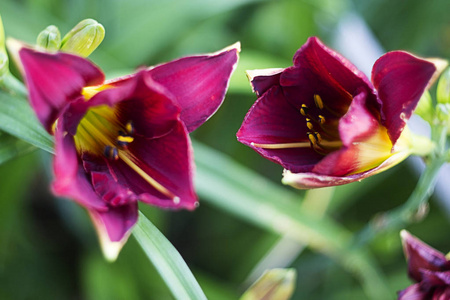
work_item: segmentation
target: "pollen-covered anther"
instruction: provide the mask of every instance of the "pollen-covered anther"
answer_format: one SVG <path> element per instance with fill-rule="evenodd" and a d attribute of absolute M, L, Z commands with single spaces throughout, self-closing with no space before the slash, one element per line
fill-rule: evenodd
<path fill-rule="evenodd" d="M 128 134 L 133 135 L 135 131 L 134 125 L 132 121 L 128 121 L 125 125 L 125 129 Z"/>
<path fill-rule="evenodd" d="M 309 130 L 312 130 L 313 128 L 313 124 L 311 123 L 311 119 L 307 118 L 306 119 L 306 124 Z"/>
<path fill-rule="evenodd" d="M 303 116 L 307 116 L 308 114 L 308 107 L 304 104 L 302 104 L 300 110 L 300 112 Z"/>
<path fill-rule="evenodd" d="M 316 146 L 318 141 L 316 137 L 315 133 L 311 132 L 309 132 L 308 131 L 307 136 L 312 146 Z"/>
<path fill-rule="evenodd" d="M 319 121 L 319 122 L 322 126 L 325 122 L 326 121 L 324 116 L 320 115 L 318 115 Z"/>
<path fill-rule="evenodd" d="M 107 159 L 112 160 L 118 160 L 119 158 L 118 149 L 115 147 L 108 145 L 104 147 L 104 155 Z"/>
<path fill-rule="evenodd" d="M 120 131 L 118 136 L 117 137 L 116 141 L 118 146 L 125 148 L 129 145 L 129 143 L 133 142 L 134 141 L 134 137 L 126 134 Z"/>
<path fill-rule="evenodd" d="M 317 108 L 322 109 L 324 108 L 324 105 L 322 99 L 318 94 L 314 94 L 314 101 Z"/>

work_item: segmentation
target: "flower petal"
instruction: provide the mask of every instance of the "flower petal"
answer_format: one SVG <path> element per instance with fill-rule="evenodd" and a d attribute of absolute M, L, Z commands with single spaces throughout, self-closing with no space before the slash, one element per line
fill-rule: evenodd
<path fill-rule="evenodd" d="M 399 292 L 398 293 L 398 300 L 426 300 L 429 294 L 428 291 L 426 291 L 422 290 L 421 285 L 418 283 L 412 285 L 405 289 Z"/>
<path fill-rule="evenodd" d="M 181 119 L 185 124 L 189 132 L 193 131 L 211 117 L 223 102 L 231 74 L 236 66 L 241 45 L 237 43 L 233 45 L 213 54 L 187 57 L 157 66 L 148 71 L 152 76 L 154 80 L 161 84 L 174 95 L 177 103 L 181 109 Z"/>
<path fill-rule="evenodd" d="M 307 189 L 341 185 L 355 182 L 379 173 L 392 167 L 404 160 L 409 154 L 408 152 L 398 152 L 387 159 L 377 167 L 364 172 L 345 176 L 337 176 L 323 175 L 315 173 L 295 173 L 285 170 L 283 173 L 282 183 L 300 189 Z"/>
<path fill-rule="evenodd" d="M 123 183 L 133 191 L 137 196 L 139 200 L 157 206 L 165 208 L 179 208 L 194 209 L 198 203 L 193 184 L 193 166 L 192 147 L 186 130 L 183 123 L 179 121 L 172 131 L 162 137 L 151 139 L 136 137 L 134 141 L 130 143 L 127 150 L 130 154 L 130 159 L 135 166 L 121 160 L 110 163 L 111 169 L 117 177 L 117 181 Z M 163 187 L 163 189 L 159 188 L 150 182 L 147 176 Z"/>
<path fill-rule="evenodd" d="M 64 120 L 58 123 L 55 133 L 55 157 L 53 163 L 53 167 L 55 179 L 52 184 L 52 190 L 55 195 L 74 199 L 75 201 L 89 209 L 106 210 L 107 206 L 95 192 L 78 158 L 78 154 L 76 151 L 75 143 L 72 135 L 67 133 L 64 126 Z"/>
<path fill-rule="evenodd" d="M 52 125 L 66 105 L 71 101 L 78 98 L 81 94 L 82 87 L 100 84 L 104 81 L 104 75 L 97 67 L 87 60 L 74 55 L 63 53 L 52 54 L 40 52 L 25 48 L 22 48 L 19 53 L 24 69 L 26 82 L 29 92 L 30 102 L 40 121 L 44 126 L 48 132 L 52 133 Z"/>
<path fill-rule="evenodd" d="M 375 87 L 378 91 L 378 95 L 381 102 L 381 111 L 383 120 L 388 130 L 389 135 L 393 144 L 395 144 L 416 106 L 419 100 L 433 76 L 436 70 L 436 66 L 432 63 L 414 56 L 406 52 L 398 51 L 394 51 L 386 54 L 381 57 L 375 62 L 372 72 L 372 81 Z"/>
<path fill-rule="evenodd" d="M 98 234 L 103 253 L 106 259 L 110 261 L 115 261 L 121 249 L 126 242 L 134 225 L 136 224 L 138 215 L 138 206 L 136 201 L 125 205 L 114 207 L 110 207 L 108 211 L 104 212 L 100 212 L 95 210 L 88 210 Z"/>
<path fill-rule="evenodd" d="M 420 271 L 421 269 L 425 269 L 431 271 L 445 271 L 450 270 L 450 262 L 446 259 L 444 254 L 431 247 L 412 235 L 408 232 L 406 230 L 402 230 L 401 233 L 402 242 L 405 255 L 408 262 L 408 273 L 410 277 L 418 282 L 421 281 L 422 277 Z"/>
<path fill-rule="evenodd" d="M 258 97 L 265 93 L 269 89 L 273 86 L 280 84 L 280 76 L 284 69 L 280 68 L 274 68 L 272 69 L 250 70 L 246 71 L 248 79 L 249 79 L 252 85 L 252 88 Z"/>
<path fill-rule="evenodd" d="M 311 170 L 312 168 L 323 156 L 311 149 L 307 135 L 308 129 L 304 118 L 296 108 L 287 101 L 280 86 L 274 86 L 262 95 L 254 104 L 247 114 L 240 129 L 237 134 L 238 141 L 252 148 L 264 157 L 279 164 L 293 172 L 298 172 Z M 272 144 L 295 143 L 298 142 L 304 142 L 307 146 L 302 148 L 278 149 L 269 149 L 256 146 L 253 144 Z"/>

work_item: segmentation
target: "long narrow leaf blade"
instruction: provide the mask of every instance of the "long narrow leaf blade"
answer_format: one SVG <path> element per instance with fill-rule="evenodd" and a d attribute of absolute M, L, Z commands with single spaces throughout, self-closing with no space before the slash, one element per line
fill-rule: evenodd
<path fill-rule="evenodd" d="M 148 257 L 158 271 L 176 299 L 207 299 L 190 270 L 179 253 L 174 247 L 156 227 L 140 212 L 139 215 L 139 220 L 133 232 L 136 239 L 141 246 Z"/>

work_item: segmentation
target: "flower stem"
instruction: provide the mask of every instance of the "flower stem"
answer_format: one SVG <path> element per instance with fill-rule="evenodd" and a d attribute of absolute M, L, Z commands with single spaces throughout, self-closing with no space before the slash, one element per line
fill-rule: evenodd
<path fill-rule="evenodd" d="M 429 160 L 424 171 L 421 176 L 414 190 L 407 201 L 402 205 L 392 210 L 376 216 L 354 237 L 354 245 L 361 246 L 371 241 L 379 233 L 389 230 L 397 230 L 412 222 L 420 220 L 423 214 L 423 209 L 426 209 L 429 198 L 432 194 L 437 181 L 440 168 L 446 163 L 447 157 L 445 149 L 447 126 L 441 124 L 437 124 L 432 133 L 432 139 L 437 145 L 434 150 L 429 156 Z"/>
<path fill-rule="evenodd" d="M 24 84 L 15 77 L 9 72 L 5 73 L 0 79 L 0 88 L 13 95 L 16 95 L 22 98 L 26 99 L 28 94 L 27 90 Z"/>

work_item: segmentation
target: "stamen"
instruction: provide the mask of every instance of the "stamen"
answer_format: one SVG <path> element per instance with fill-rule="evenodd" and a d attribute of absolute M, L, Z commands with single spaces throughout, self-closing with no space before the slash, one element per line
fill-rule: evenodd
<path fill-rule="evenodd" d="M 251 146 L 252 146 L 264 149 L 278 149 L 297 148 L 305 148 L 310 147 L 310 143 L 306 142 L 290 143 L 269 144 L 263 144 L 251 142 Z"/>
<path fill-rule="evenodd" d="M 308 107 L 304 104 L 302 104 L 300 110 L 300 112 L 303 116 L 307 116 L 308 114 Z"/>
<path fill-rule="evenodd" d="M 179 203 L 179 198 L 155 180 L 144 171 L 131 160 L 128 156 L 129 154 L 121 150 L 119 150 L 119 157 L 131 168 L 137 173 L 146 181 L 157 190 L 172 200 L 175 204 Z"/>
<path fill-rule="evenodd" d="M 322 142 L 322 138 L 319 132 L 314 132 L 314 134 L 316 138 L 318 144 L 320 144 Z"/>
<path fill-rule="evenodd" d="M 322 100 L 320 96 L 318 94 L 314 94 L 314 101 L 316 105 L 319 109 L 323 109 L 324 105 Z"/>
<path fill-rule="evenodd" d="M 325 122 L 325 117 L 321 115 L 319 115 L 318 114 L 319 122 L 322 126 Z"/>
<path fill-rule="evenodd" d="M 130 143 L 134 141 L 134 137 L 128 135 L 120 134 L 120 131 L 119 134 L 116 140 L 118 146 L 123 147 L 127 147 L 129 143 Z"/>
<path fill-rule="evenodd" d="M 317 139 L 314 133 L 310 132 L 309 133 L 308 131 L 307 136 L 313 146 L 316 146 L 318 141 L 317 140 Z"/>
<path fill-rule="evenodd" d="M 119 159 L 118 150 L 117 148 L 107 145 L 104 149 L 104 153 L 105 157 L 109 159 L 110 160 L 117 160 Z"/>
<path fill-rule="evenodd" d="M 306 118 L 306 124 L 309 130 L 312 130 L 313 128 L 313 124 L 311 123 L 311 119 L 310 118 Z"/>
<path fill-rule="evenodd" d="M 125 129 L 128 134 L 133 135 L 135 131 L 134 125 L 132 121 L 128 121 L 125 125 Z"/>

